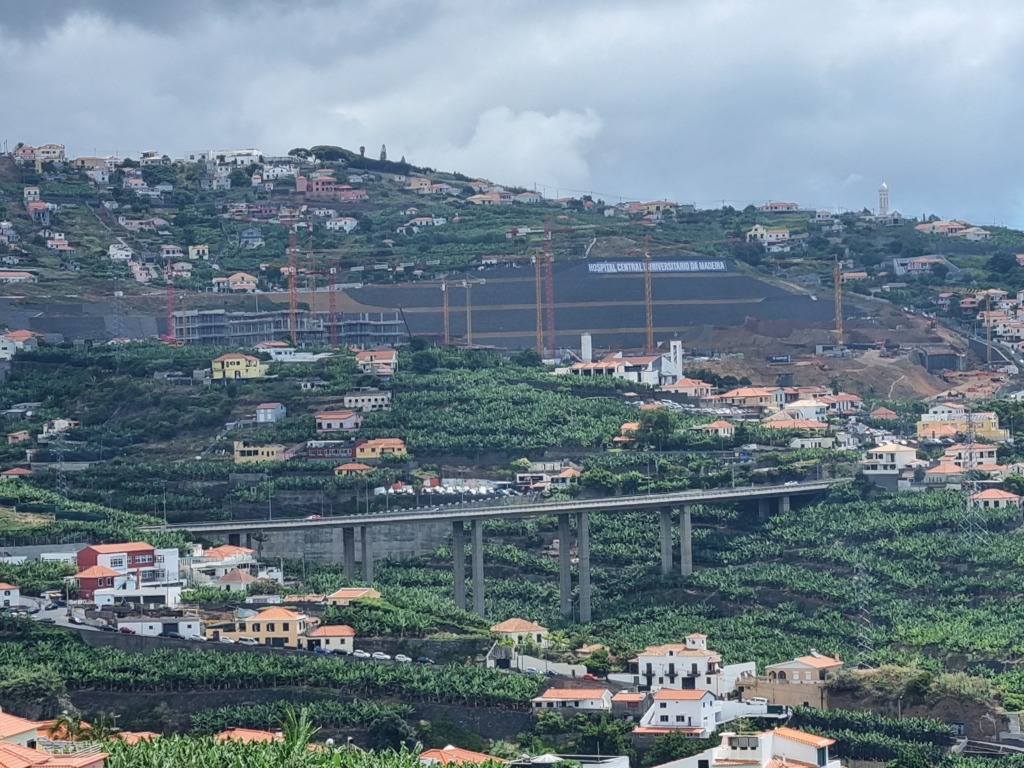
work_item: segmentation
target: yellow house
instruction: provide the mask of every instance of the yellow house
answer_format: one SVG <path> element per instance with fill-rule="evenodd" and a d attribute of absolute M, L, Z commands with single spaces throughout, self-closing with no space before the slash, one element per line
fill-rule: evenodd
<path fill-rule="evenodd" d="M 286 447 L 281 444 L 253 445 L 245 441 L 233 441 L 233 456 L 235 464 L 281 461 L 285 459 Z"/>
<path fill-rule="evenodd" d="M 274 606 L 264 609 L 251 618 L 217 624 L 207 625 L 207 636 L 211 639 L 218 640 L 223 637 L 236 641 L 242 638 L 250 638 L 259 644 L 275 647 L 300 648 L 300 642 L 305 643 L 304 637 L 308 628 L 315 625 L 317 620 L 283 607 Z"/>
<path fill-rule="evenodd" d="M 379 438 L 369 440 L 357 446 L 356 451 L 356 458 L 360 460 L 371 459 L 379 459 L 386 455 L 392 455 L 398 457 L 407 455 L 407 449 L 403 439 L 397 438 Z"/>
<path fill-rule="evenodd" d="M 948 436 L 952 434 L 967 434 L 972 425 L 976 437 L 995 442 L 1004 442 L 1010 439 L 1009 430 L 1001 428 L 998 415 L 994 412 L 969 411 L 964 404 L 956 402 L 944 402 L 933 405 L 926 414 L 922 414 L 916 426 L 917 435 L 922 438 Z"/>
<path fill-rule="evenodd" d="M 212 360 L 212 376 L 213 380 L 224 379 L 251 379 L 265 377 L 269 366 L 258 358 L 240 353 L 229 353 Z"/>
<path fill-rule="evenodd" d="M 353 587 L 349 588 L 342 588 L 334 592 L 327 596 L 326 601 L 328 605 L 337 606 L 345 606 L 349 605 L 351 601 L 363 599 L 379 599 L 382 597 L 380 592 L 372 588 L 366 587 Z"/>

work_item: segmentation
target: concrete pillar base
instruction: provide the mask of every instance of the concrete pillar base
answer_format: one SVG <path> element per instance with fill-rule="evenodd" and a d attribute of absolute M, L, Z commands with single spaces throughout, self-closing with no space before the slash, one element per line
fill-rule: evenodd
<path fill-rule="evenodd" d="M 346 580 L 350 581 L 354 580 L 356 575 L 355 554 L 355 530 L 351 527 L 345 527 L 342 529 L 343 541 L 343 569 Z"/>
<path fill-rule="evenodd" d="M 591 619 L 590 545 L 589 534 L 589 512 L 583 511 L 578 514 L 577 530 L 578 542 L 579 596 L 580 623 L 589 623 Z"/>
<path fill-rule="evenodd" d="M 372 535 L 369 527 L 364 525 L 360 529 L 361 539 L 361 560 L 363 575 L 363 580 L 368 583 L 372 582 L 374 578 L 374 559 Z"/>
<path fill-rule="evenodd" d="M 456 606 L 460 609 L 466 610 L 465 573 L 465 530 L 463 521 L 452 521 L 452 544 L 454 588 L 454 598 Z"/>
<path fill-rule="evenodd" d="M 480 616 L 485 616 L 484 574 L 483 559 L 483 521 L 475 518 L 472 522 L 472 541 L 471 570 L 473 593 L 473 612 Z"/>
<path fill-rule="evenodd" d="M 690 576 L 693 572 L 692 539 L 692 532 L 691 509 L 690 505 L 684 505 L 681 512 L 680 530 L 681 546 L 681 574 L 684 576 Z"/>
<path fill-rule="evenodd" d="M 563 616 L 572 617 L 573 612 L 572 597 L 571 565 L 570 550 L 570 523 L 568 514 L 563 514 L 558 517 L 559 545 L 559 581 L 560 611 Z"/>
<path fill-rule="evenodd" d="M 671 573 L 673 566 L 672 516 L 672 510 L 668 509 L 660 511 L 660 531 L 661 553 L 661 570 L 663 575 L 667 575 Z"/>

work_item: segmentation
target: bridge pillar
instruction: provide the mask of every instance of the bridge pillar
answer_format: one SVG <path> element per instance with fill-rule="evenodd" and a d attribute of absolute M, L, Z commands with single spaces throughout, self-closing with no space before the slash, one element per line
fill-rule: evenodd
<path fill-rule="evenodd" d="M 661 554 L 661 570 L 663 575 L 667 575 L 671 573 L 673 565 L 672 517 L 672 509 L 663 509 L 660 513 L 660 532 Z"/>
<path fill-rule="evenodd" d="M 473 612 L 480 616 L 485 616 L 483 551 L 483 519 L 473 519 L 472 524 L 471 570 L 473 593 Z"/>
<path fill-rule="evenodd" d="M 758 499 L 758 518 L 761 522 L 767 520 L 770 512 L 770 503 L 768 499 Z"/>
<path fill-rule="evenodd" d="M 591 621 L 590 541 L 589 536 L 589 512 L 583 511 L 578 513 L 577 526 L 578 541 L 577 543 L 578 555 L 580 623 L 587 623 Z"/>
<path fill-rule="evenodd" d="M 245 533 L 245 542 L 244 546 L 249 549 L 253 549 L 253 535 L 250 533 Z"/>
<path fill-rule="evenodd" d="M 355 529 L 352 527 L 342 527 L 343 542 L 343 567 L 345 579 L 351 581 L 355 579 L 356 572 L 355 561 Z"/>
<path fill-rule="evenodd" d="M 452 541 L 454 588 L 454 598 L 457 609 L 466 610 L 465 578 L 465 534 L 464 521 L 457 520 L 452 522 Z"/>
<path fill-rule="evenodd" d="M 573 612 L 572 597 L 571 565 L 570 550 L 570 522 L 568 514 L 563 514 L 558 516 L 559 546 L 559 580 L 560 610 L 563 616 L 571 617 Z"/>
<path fill-rule="evenodd" d="M 684 576 L 690 576 L 693 572 L 692 537 L 691 506 L 685 503 L 681 509 L 680 526 L 681 550 L 681 574 Z"/>
<path fill-rule="evenodd" d="M 778 501 L 778 508 L 779 514 L 784 514 L 790 512 L 790 496 L 786 495 L 780 497 Z"/>
<path fill-rule="evenodd" d="M 363 575 L 363 580 L 368 583 L 372 582 L 374 578 L 374 562 L 373 543 L 369 526 L 364 525 L 360 527 L 361 549 L 361 560 Z"/>

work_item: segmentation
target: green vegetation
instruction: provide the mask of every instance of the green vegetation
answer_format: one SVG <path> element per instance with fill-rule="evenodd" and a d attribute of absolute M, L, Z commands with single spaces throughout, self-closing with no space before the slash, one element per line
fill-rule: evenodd
<path fill-rule="evenodd" d="M 228 706 L 200 711 L 191 716 L 191 732 L 197 735 L 213 734 L 231 728 L 272 729 L 284 719 L 293 706 L 283 701 L 279 701 L 268 704 Z M 414 708 L 405 704 L 381 704 L 371 701 L 358 701 L 345 702 L 329 699 L 305 700 L 302 708 L 317 726 L 337 728 L 368 725 L 387 715 L 393 715 L 403 719 L 411 717 Z"/>

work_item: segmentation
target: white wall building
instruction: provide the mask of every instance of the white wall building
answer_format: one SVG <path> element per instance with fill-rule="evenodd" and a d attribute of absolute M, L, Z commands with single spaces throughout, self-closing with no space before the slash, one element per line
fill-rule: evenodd
<path fill-rule="evenodd" d="M 829 748 L 834 744 L 834 740 L 790 728 L 782 727 L 775 730 L 752 734 L 723 733 L 721 745 L 689 757 L 663 764 L 657 768 L 710 768 L 717 765 L 741 765 L 745 768 L 768 768 L 772 766 L 809 766 L 813 768 L 842 768 L 840 760 L 829 756 Z"/>
<path fill-rule="evenodd" d="M 602 688 L 583 688 L 573 689 L 550 688 L 530 701 L 534 709 L 555 711 L 569 709 L 574 711 L 589 712 L 610 712 L 612 695 L 609 690 Z"/>
<path fill-rule="evenodd" d="M 8 608 L 15 607 L 20 605 L 20 588 L 10 583 L 0 582 L 0 608 Z"/>
<path fill-rule="evenodd" d="M 191 636 L 204 636 L 204 623 L 198 618 L 170 618 L 162 619 L 156 618 L 152 619 L 141 617 L 129 617 L 117 621 L 118 631 L 126 627 L 133 630 L 134 634 L 153 637 L 170 632 L 177 632 L 187 639 Z"/>
<path fill-rule="evenodd" d="M 739 679 L 756 676 L 756 664 L 751 662 L 722 666 L 719 652 L 708 649 L 706 635 L 694 633 L 686 637 L 684 644 L 670 644 L 648 647 L 629 663 L 627 673 L 613 673 L 608 675 L 608 680 L 635 686 L 641 690 L 657 690 L 663 688 L 711 691 L 715 696 L 723 696 L 735 690 Z"/>

